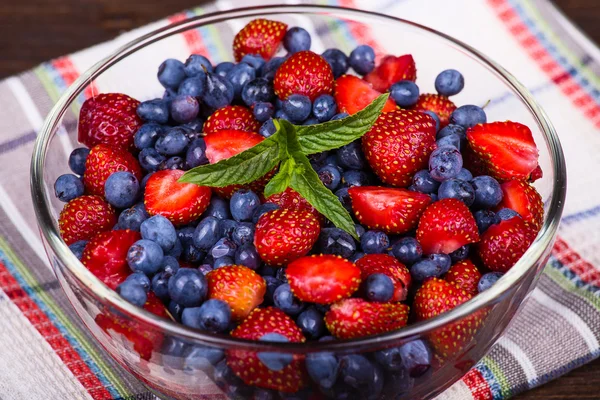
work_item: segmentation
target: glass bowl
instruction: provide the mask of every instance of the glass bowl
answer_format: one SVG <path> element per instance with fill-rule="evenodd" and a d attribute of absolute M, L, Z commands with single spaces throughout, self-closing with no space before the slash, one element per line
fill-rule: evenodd
<path fill-rule="evenodd" d="M 415 399 L 434 397 L 455 382 L 482 358 L 506 328 L 533 287 L 548 258 L 562 211 L 566 188 L 565 164 L 557 134 L 546 116 L 529 93 L 511 74 L 476 50 L 448 36 L 411 22 L 375 13 L 341 8 L 314 6 L 270 6 L 235 10 L 196 17 L 152 32 L 129 43 L 84 73 L 62 96 L 48 116 L 35 145 L 31 169 L 31 190 L 46 251 L 62 287 L 79 315 L 93 335 L 117 362 L 161 396 L 182 399 L 204 398 L 221 393 L 233 398 L 252 398 L 255 389 L 240 382 L 220 359 L 233 351 L 286 353 L 295 355 L 301 371 L 304 358 L 309 353 L 330 352 L 347 365 L 349 355 L 360 354 L 374 361 L 374 352 L 420 339 L 430 345 L 460 323 L 465 328 L 463 336 L 432 349 L 434 355 L 429 368 L 411 376 L 402 365 L 389 364 L 385 368 L 374 362 L 370 385 L 362 386 L 338 379 L 333 388 L 320 391 L 322 397 Z M 394 332 L 354 340 L 298 344 L 245 341 L 201 332 L 155 315 L 126 302 L 89 272 L 70 251 L 59 235 L 57 219 L 63 205 L 53 195 L 53 183 L 60 174 L 68 172 L 67 157 L 76 143 L 78 110 L 84 97 L 100 92 L 122 92 L 140 100 L 162 96 L 162 90 L 155 76 L 158 65 L 166 58 L 187 59 L 191 47 L 204 45 L 213 63 L 230 60 L 233 34 L 250 20 L 261 17 L 285 21 L 290 25 L 310 26 L 314 51 L 320 52 L 329 47 L 339 47 L 348 54 L 360 42 L 374 45 L 380 54 L 413 54 L 418 68 L 418 82 L 422 92 L 432 92 L 436 73 L 447 68 L 459 69 L 467 79 L 465 89 L 453 99 L 458 104 L 487 104 L 486 111 L 489 121 L 510 119 L 530 126 L 540 150 L 540 163 L 545 175 L 534 184 L 544 199 L 546 217 L 538 237 L 518 263 L 490 289 L 449 312 Z M 321 390 L 308 378 L 298 398 L 307 398 Z M 143 334 L 136 345 L 130 341 L 130 331 Z M 201 356 L 184 358 L 193 349 Z M 141 357 L 140 346 L 146 346 Z"/>

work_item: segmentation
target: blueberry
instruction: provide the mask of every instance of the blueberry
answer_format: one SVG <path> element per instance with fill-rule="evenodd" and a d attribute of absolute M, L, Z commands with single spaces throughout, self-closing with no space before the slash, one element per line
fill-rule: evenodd
<path fill-rule="evenodd" d="M 390 91 L 390 95 L 397 105 L 404 108 L 413 106 L 416 104 L 420 94 L 419 88 L 414 82 L 407 80 L 402 80 L 392 85 L 389 90 Z"/>
<path fill-rule="evenodd" d="M 355 169 L 359 170 L 364 169 L 366 165 L 366 161 L 363 153 L 361 147 L 361 143 L 359 139 L 347 145 L 343 146 L 337 150 L 337 156 L 339 165 L 347 169 Z"/>
<path fill-rule="evenodd" d="M 404 237 L 397 241 L 392 247 L 392 254 L 401 262 L 406 265 L 411 265 L 418 261 L 421 257 L 423 253 L 422 248 L 418 241 L 412 237 Z"/>
<path fill-rule="evenodd" d="M 221 230 L 219 225 L 219 221 L 216 217 L 208 216 L 201 220 L 194 232 L 192 238 L 194 246 L 201 250 L 208 250 L 218 241 L 221 234 Z"/>
<path fill-rule="evenodd" d="M 427 110 L 428 111 L 423 111 L 423 113 L 428 115 L 432 117 L 436 125 L 435 126 L 436 133 L 437 132 L 439 131 L 441 122 L 439 117 L 435 112 Z"/>
<path fill-rule="evenodd" d="M 169 250 L 165 252 L 165 256 L 171 256 L 177 258 L 181 257 L 181 256 L 183 252 L 183 246 L 181 242 L 177 239 L 173 247 Z"/>
<path fill-rule="evenodd" d="M 233 218 L 237 221 L 247 221 L 251 220 L 254 212 L 260 204 L 260 199 L 252 190 L 242 189 L 235 192 L 232 196 L 230 202 L 230 211 Z"/>
<path fill-rule="evenodd" d="M 175 274 L 179 269 L 180 268 L 179 263 L 176 257 L 168 255 L 165 255 L 161 268 L 161 271 L 165 272 L 167 275 L 171 276 Z"/>
<path fill-rule="evenodd" d="M 436 136 L 436 140 L 442 139 L 444 137 L 454 134 L 460 137 L 461 141 L 465 141 L 466 139 L 466 129 L 463 127 L 459 125 L 453 124 L 449 124 L 443 128 L 438 132 Z"/>
<path fill-rule="evenodd" d="M 185 78 L 186 76 L 184 69 L 184 65 L 181 61 L 174 59 L 167 59 L 160 65 L 158 71 L 157 76 L 159 81 L 165 88 L 169 88 L 176 89 Z"/>
<path fill-rule="evenodd" d="M 306 368 L 309 375 L 314 382 L 322 388 L 329 389 L 334 385 L 338 377 L 339 371 L 339 361 L 333 353 L 327 352 L 321 352 L 317 353 L 309 353 L 306 357 Z"/>
<path fill-rule="evenodd" d="M 159 272 L 153 276 L 151 286 L 153 291 L 157 297 L 163 301 L 169 300 L 168 287 L 168 282 L 171 276 L 165 272 Z"/>
<path fill-rule="evenodd" d="M 273 135 L 276 131 L 277 130 L 273 122 L 273 119 L 268 119 L 267 121 L 263 123 L 259 129 L 259 134 L 263 136 L 264 137 L 269 137 Z"/>
<path fill-rule="evenodd" d="M 473 175 L 472 174 L 469 170 L 465 168 L 461 168 L 460 172 L 456 175 L 455 179 L 463 180 L 464 181 L 470 181 L 473 179 Z"/>
<path fill-rule="evenodd" d="M 157 140 L 155 144 L 155 149 L 161 154 L 169 156 L 178 154 L 184 151 L 189 143 L 189 141 L 184 132 L 182 128 L 175 127 L 170 129 L 166 132 L 164 136 L 160 136 Z"/>
<path fill-rule="evenodd" d="M 275 277 L 280 280 L 284 283 L 287 283 L 286 269 L 283 267 L 279 268 L 278 268 L 275 274 Z"/>
<path fill-rule="evenodd" d="M 89 154 L 90 150 L 82 147 L 83 148 L 77 148 L 72 151 L 69 157 L 68 162 L 69 167 L 74 174 L 82 175 L 84 174 L 86 161 Z"/>
<path fill-rule="evenodd" d="M 134 272 L 127 277 L 124 282 L 128 282 L 141 286 L 148 293 L 151 287 L 151 283 L 150 279 L 147 275 L 142 272 L 137 271 L 139 272 Z"/>
<path fill-rule="evenodd" d="M 214 333 L 220 333 L 226 331 L 231 321 L 231 310 L 229 305 L 223 301 L 215 299 L 206 300 L 200 307 L 185 308 L 182 314 L 182 322 L 184 325 Z"/>
<path fill-rule="evenodd" d="M 229 81 L 229 80 L 213 73 L 208 73 L 206 80 L 205 90 L 202 97 L 204 104 L 211 108 L 216 109 L 221 108 L 231 103 L 234 97 L 234 90 L 233 86 Z"/>
<path fill-rule="evenodd" d="M 206 371 L 208 366 L 207 363 L 210 365 L 216 365 L 223 360 L 225 355 L 223 350 L 219 348 L 196 345 L 189 345 L 183 350 L 184 364 L 184 370 L 187 372 L 202 371 Z"/>
<path fill-rule="evenodd" d="M 371 184 L 369 175 L 365 171 L 357 170 L 348 170 L 343 173 L 342 178 L 342 182 L 344 187 L 365 186 Z"/>
<path fill-rule="evenodd" d="M 423 281 L 426 279 L 433 277 L 439 277 L 443 275 L 449 269 L 450 265 L 450 257 L 446 255 L 447 259 L 448 268 L 444 269 L 446 262 L 438 262 L 439 260 L 430 258 L 430 257 L 422 259 L 422 260 L 415 263 L 410 267 L 410 271 L 412 278 L 418 281 Z"/>
<path fill-rule="evenodd" d="M 188 57 L 185 63 L 184 70 L 187 76 L 194 76 L 201 75 L 206 72 L 212 72 L 213 68 L 211 63 L 209 59 L 202 55 L 193 54 Z"/>
<path fill-rule="evenodd" d="M 141 223 L 146 220 L 149 216 L 146 211 L 144 207 L 143 203 L 139 203 L 128 209 L 123 210 L 119 216 L 118 221 L 119 226 L 123 229 L 128 229 L 136 231 L 140 230 Z"/>
<path fill-rule="evenodd" d="M 84 249 L 88 242 L 88 241 L 84 240 L 80 240 L 76 242 L 75 242 L 70 245 L 69 244 L 69 248 L 74 255 L 80 260 L 82 259 Z"/>
<path fill-rule="evenodd" d="M 165 251 L 169 251 L 174 246 L 177 239 L 177 233 L 172 223 L 167 219 L 161 215 L 156 215 L 149 218 L 142 223 L 140 227 L 141 235 L 143 239 L 147 239 L 156 242 Z"/>
<path fill-rule="evenodd" d="M 212 196 L 208 207 L 202 216 L 211 216 L 216 218 L 220 220 L 227 219 L 231 217 L 229 210 L 229 205 L 227 201 L 221 198 L 216 196 Z"/>
<path fill-rule="evenodd" d="M 301 301 L 294 297 L 290 289 L 290 285 L 286 283 L 279 286 L 275 291 L 273 295 L 273 299 L 274 305 L 280 309 L 287 314 L 292 315 L 297 315 L 304 309 L 304 305 Z"/>
<path fill-rule="evenodd" d="M 349 67 L 349 61 L 347 56 L 340 50 L 335 48 L 331 48 L 322 53 L 322 57 L 328 62 L 332 69 L 335 80 L 346 73 Z"/>
<path fill-rule="evenodd" d="M 341 175 L 338 168 L 328 165 L 327 165 L 318 170 L 318 175 L 321 181 L 324 185 L 326 187 L 330 190 L 334 190 L 340 185 L 341 181 Z"/>
<path fill-rule="evenodd" d="M 167 309 L 170 314 L 177 322 L 181 322 L 181 316 L 183 309 L 183 307 L 179 304 L 174 301 L 170 300 L 172 301 L 169 301 Z"/>
<path fill-rule="evenodd" d="M 132 271 L 139 271 L 145 273 L 143 274 L 151 275 L 157 272 L 160 268 L 162 266 L 164 255 L 163 249 L 156 243 L 150 240 L 142 239 L 134 243 L 129 249 L 127 253 L 127 262 Z"/>
<path fill-rule="evenodd" d="M 334 193 L 338 199 L 344 207 L 348 212 L 352 213 L 351 199 L 349 195 L 348 189 L 347 187 L 343 187 L 339 189 Z"/>
<path fill-rule="evenodd" d="M 486 123 L 487 119 L 486 115 L 483 109 L 475 105 L 464 105 L 454 110 L 450 118 L 450 123 L 453 124 L 459 125 L 466 129 L 474 126 L 481 123 Z"/>
<path fill-rule="evenodd" d="M 202 250 L 198 249 L 197 247 L 192 244 L 186 244 L 181 246 L 184 248 L 182 250 L 181 259 L 189 263 L 196 264 L 204 260 L 205 264 L 207 262 L 205 258 L 206 253 Z"/>
<path fill-rule="evenodd" d="M 179 86 L 177 94 L 180 96 L 190 96 L 194 98 L 198 98 L 201 97 L 204 90 L 204 84 L 205 76 L 203 73 L 202 77 L 191 77 L 184 80 Z"/>
<path fill-rule="evenodd" d="M 255 69 L 257 77 L 258 75 L 259 77 L 262 72 L 262 67 L 264 66 L 265 62 L 264 58 L 261 55 L 257 54 L 247 54 L 242 57 L 241 62 L 249 65 Z"/>
<path fill-rule="evenodd" d="M 276 392 L 267 389 L 257 388 L 254 391 L 253 395 L 252 400 L 273 400 L 277 399 L 277 397 Z"/>
<path fill-rule="evenodd" d="M 163 358 L 162 358 L 165 366 L 175 369 L 181 369 L 183 364 L 182 356 L 184 352 L 189 345 L 189 343 L 182 339 L 176 338 L 172 336 L 166 336 L 162 342 L 161 351 Z"/>
<path fill-rule="evenodd" d="M 233 258 L 229 256 L 224 256 L 219 258 L 214 261 L 214 269 L 216 269 L 227 266 L 235 265 L 235 262 Z"/>
<path fill-rule="evenodd" d="M 473 206 L 477 208 L 492 208 L 498 205 L 502 201 L 503 193 L 498 181 L 492 177 L 486 175 L 482 175 L 474 178 L 471 182 L 475 192 L 475 197 Z"/>
<path fill-rule="evenodd" d="M 496 216 L 502 221 L 508 220 L 513 218 L 514 217 L 520 217 L 519 213 L 511 209 L 507 208 L 503 208 L 496 213 Z"/>
<path fill-rule="evenodd" d="M 197 307 L 203 302 L 206 296 L 208 287 L 206 279 L 202 273 L 195 269 L 189 268 L 180 268 L 174 276 L 169 280 L 168 287 L 169 294 L 172 300 L 184 307 Z"/>
<path fill-rule="evenodd" d="M 389 247 L 390 243 L 388 236 L 382 231 L 369 230 L 364 233 L 360 239 L 361 247 L 364 253 L 369 254 L 377 254 L 384 253 L 387 248 Z"/>
<path fill-rule="evenodd" d="M 271 266 L 267 265 L 263 265 L 258 271 L 261 276 L 265 277 L 270 276 L 275 277 L 276 274 L 278 270 L 278 268 Z"/>
<path fill-rule="evenodd" d="M 261 275 L 262 275 L 266 285 L 266 291 L 264 296 L 264 300 L 265 304 L 273 304 L 273 297 L 275 290 L 281 285 L 285 283 L 283 281 L 274 276 L 265 276 L 263 272 L 264 266 L 261 270 Z"/>
<path fill-rule="evenodd" d="M 190 169 L 202 165 L 208 164 L 208 160 L 206 156 L 206 145 L 204 139 L 199 138 L 192 141 L 187 149 L 185 158 L 185 162 L 186 168 Z"/>
<path fill-rule="evenodd" d="M 178 156 L 172 156 L 167 159 L 161 163 L 160 167 L 159 165 L 159 170 L 183 170 L 187 169 L 185 166 L 185 162 L 183 158 Z"/>
<path fill-rule="evenodd" d="M 281 109 L 277 109 L 274 116 L 275 119 L 280 119 L 288 121 L 290 121 L 290 117 Z"/>
<path fill-rule="evenodd" d="M 468 258 L 470 250 L 470 246 L 469 245 L 465 245 L 463 246 L 451 253 L 449 255 L 451 259 L 452 263 L 456 263 L 460 261 L 462 261 Z"/>
<path fill-rule="evenodd" d="M 331 119 L 332 121 L 334 120 L 338 120 L 343 119 L 349 116 L 349 114 L 344 112 L 334 115 Z"/>
<path fill-rule="evenodd" d="M 488 289 L 494 285 L 503 275 L 503 273 L 497 272 L 491 272 L 489 273 L 483 274 L 478 283 L 477 289 L 479 294 L 480 293 Z"/>
<path fill-rule="evenodd" d="M 206 276 L 209 272 L 213 270 L 213 267 L 209 264 L 200 264 L 202 265 L 198 266 L 198 271 L 202 273 L 202 274 Z"/>
<path fill-rule="evenodd" d="M 242 90 L 245 84 L 256 78 L 256 71 L 253 67 L 248 64 L 244 63 L 239 63 L 234 66 L 228 73 L 226 79 L 232 84 L 234 91 L 234 97 L 237 98 L 241 97 Z"/>
<path fill-rule="evenodd" d="M 360 45 L 353 50 L 350 54 L 349 59 L 349 64 L 358 74 L 365 75 L 372 71 L 375 66 L 375 53 L 372 47 L 365 45 Z"/>
<path fill-rule="evenodd" d="M 82 180 L 78 177 L 72 174 L 64 174 L 59 176 L 54 185 L 55 193 L 56 197 L 60 200 L 64 202 L 68 202 L 84 194 L 84 186 Z"/>
<path fill-rule="evenodd" d="M 293 355 L 288 353 L 272 352 L 258 352 L 257 355 L 258 359 L 270 370 L 275 371 L 280 371 L 289 365 L 293 360 Z M 260 341 L 264 341 L 284 343 L 289 342 L 288 338 L 278 333 L 268 333 L 259 338 Z"/>
<path fill-rule="evenodd" d="M 236 265 L 243 265 L 253 270 L 257 270 L 261 264 L 261 260 L 256 249 L 252 243 L 247 243 L 237 248 L 235 253 L 234 260 Z"/>
<path fill-rule="evenodd" d="M 196 228 L 193 226 L 186 226 L 177 230 L 177 238 L 181 241 L 182 245 L 193 244 L 193 236 Z"/>
<path fill-rule="evenodd" d="M 437 254 L 431 254 L 427 256 L 427 258 L 435 263 L 442 272 L 442 274 L 444 274 L 450 269 L 451 265 L 451 259 L 449 255 L 441 253 Z"/>
<path fill-rule="evenodd" d="M 111 174 L 107 179 L 105 185 L 105 198 L 110 204 L 117 208 L 124 208 L 132 206 L 137 199 L 140 191 L 140 186 L 138 180 L 132 173 L 125 171 L 119 171 Z"/>
<path fill-rule="evenodd" d="M 285 60 L 285 58 L 281 57 L 273 57 L 272 59 L 266 62 L 262 69 L 262 77 L 268 80 L 272 81 L 274 78 L 276 72 L 279 67 Z"/>
<path fill-rule="evenodd" d="M 241 222 L 235 226 L 232 234 L 232 238 L 235 244 L 239 246 L 243 245 L 247 243 L 252 243 L 254 239 L 255 228 L 254 224 L 247 222 Z"/>
<path fill-rule="evenodd" d="M 285 49 L 290 53 L 294 53 L 307 50 L 310 50 L 311 44 L 311 37 L 309 33 L 304 28 L 298 27 L 291 27 L 286 33 L 283 40 L 283 44 Z"/>
<path fill-rule="evenodd" d="M 273 86 L 267 79 L 263 78 L 256 78 L 245 84 L 243 88 L 241 93 L 242 99 L 246 105 L 250 107 L 258 102 L 267 102 L 271 101 L 274 95 Z"/>
<path fill-rule="evenodd" d="M 205 135 L 202 133 L 203 129 L 204 121 L 199 117 L 185 124 L 180 126 L 186 131 L 186 135 L 190 142 L 196 139 L 203 137 Z"/>
<path fill-rule="evenodd" d="M 228 219 L 224 220 L 221 220 L 220 224 L 221 232 L 221 236 L 227 238 L 232 239 L 233 235 L 233 232 L 238 224 L 238 222 L 234 220 Z"/>
<path fill-rule="evenodd" d="M 296 322 L 298 326 L 302 331 L 305 337 L 309 338 L 314 340 L 320 338 L 326 331 L 323 315 L 313 307 L 309 307 L 298 315 Z"/>
<path fill-rule="evenodd" d="M 475 220 L 479 231 L 480 235 L 488 229 L 491 225 L 496 224 L 500 222 L 500 218 L 493 211 L 487 210 L 479 210 L 474 213 Z"/>
<path fill-rule="evenodd" d="M 432 178 L 428 170 L 419 170 L 413 177 L 412 183 L 416 191 L 427 194 L 436 193 L 440 185 L 440 183 Z"/>
<path fill-rule="evenodd" d="M 200 107 L 198 102 L 196 98 L 190 95 L 182 94 L 173 99 L 170 105 L 170 114 L 174 121 L 178 123 L 186 123 L 190 122 L 195 119 L 199 112 Z"/>
<path fill-rule="evenodd" d="M 452 134 L 443 137 L 437 140 L 436 143 L 438 147 L 449 146 L 450 146 L 457 148 L 460 152 L 462 149 L 462 144 L 461 139 L 458 135 L 454 134 Z"/>
<path fill-rule="evenodd" d="M 434 150 L 431 155 L 429 161 L 429 170 L 432 178 L 439 182 L 442 182 L 448 179 L 454 178 L 460 171 L 463 163 L 461 153 L 454 147 L 446 146 L 444 147 L 440 147 Z"/>
<path fill-rule="evenodd" d="M 421 376 L 427 372 L 431 366 L 432 356 L 432 352 L 428 345 L 425 341 L 419 339 L 406 343 L 399 347 L 402 364 L 411 377 L 415 378 Z"/>
<path fill-rule="evenodd" d="M 157 171 L 161 163 L 167 159 L 163 155 L 159 153 L 153 148 L 145 148 L 139 153 L 138 157 L 141 167 L 148 171 L 154 172 Z"/>
<path fill-rule="evenodd" d="M 438 192 L 438 197 L 441 201 L 441 199 L 450 198 L 454 198 L 463 201 L 467 206 L 471 206 L 473 204 L 475 197 L 475 191 L 472 185 L 468 182 L 457 179 L 449 179 L 441 183 Z"/>
<path fill-rule="evenodd" d="M 261 216 L 265 213 L 271 211 L 279 209 L 279 206 L 273 203 L 265 203 L 256 208 L 256 209 L 253 215 L 252 220 L 253 223 L 256 224 Z"/>
<path fill-rule="evenodd" d="M 223 257 L 234 257 L 237 246 L 231 239 L 227 238 L 221 238 L 212 246 L 208 253 L 210 255 L 215 259 Z"/>
<path fill-rule="evenodd" d="M 140 184 L 142 191 L 145 191 L 147 182 L 149 179 L 154 173 L 155 172 L 151 172 L 147 174 L 142 178 L 142 180 Z M 152 149 L 152 150 L 156 151 L 153 149 Z"/>
<path fill-rule="evenodd" d="M 214 72 L 218 75 L 222 77 L 226 77 L 227 73 L 236 65 L 233 62 L 229 62 L 225 61 L 227 62 L 222 62 L 217 65 L 214 70 Z"/>
<path fill-rule="evenodd" d="M 391 300 L 394 294 L 394 284 L 390 278 L 386 275 L 380 273 L 376 273 L 368 276 L 364 283 L 364 289 L 365 295 L 367 300 L 374 302 L 387 302 Z"/>
<path fill-rule="evenodd" d="M 436 78 L 435 81 L 435 88 L 438 93 L 445 96 L 452 96 L 458 94 L 464 87 L 464 78 L 462 74 L 458 71 L 453 69 L 443 70 Z"/>
<path fill-rule="evenodd" d="M 366 231 L 365 229 L 362 225 L 358 224 L 355 224 L 355 230 L 357 237 L 358 235 L 359 240 Z"/>
<path fill-rule="evenodd" d="M 402 367 L 402 359 L 401 352 L 399 347 L 393 347 L 374 352 L 374 358 L 377 363 L 382 366 L 385 370 L 392 371 L 396 371 Z"/>
<path fill-rule="evenodd" d="M 337 105 L 335 100 L 332 96 L 327 94 L 324 94 L 317 97 L 314 102 L 312 106 L 312 111 L 313 115 L 317 118 L 318 122 L 325 122 L 330 120 L 337 112 Z"/>
<path fill-rule="evenodd" d="M 134 136 L 134 144 L 137 149 L 142 150 L 146 148 L 154 147 L 154 145 L 159 136 L 163 133 L 163 127 L 155 123 L 146 123 L 140 127 Z"/>
<path fill-rule="evenodd" d="M 147 300 L 147 293 L 145 289 L 141 286 L 132 281 L 124 281 L 116 287 L 116 292 L 128 302 L 135 305 L 139 307 L 143 307 Z"/>
<path fill-rule="evenodd" d="M 340 372 L 343 382 L 352 387 L 358 389 L 371 383 L 374 376 L 374 366 L 365 356 L 357 354 L 351 354 L 341 357 L 340 364 Z"/>
<path fill-rule="evenodd" d="M 283 110 L 288 116 L 292 122 L 299 123 L 305 120 L 310 114 L 312 107 L 311 100 L 306 96 L 297 94 L 293 94 L 289 96 L 284 100 L 282 106 Z"/>
<path fill-rule="evenodd" d="M 317 244 L 319 251 L 324 254 L 332 254 L 339 255 L 344 258 L 349 258 L 356 250 L 356 243 L 350 234 L 338 228 L 325 228 L 322 229 L 318 239 Z"/>
<path fill-rule="evenodd" d="M 274 108 L 271 102 L 256 102 L 253 107 L 253 114 L 256 120 L 262 123 L 266 121 L 272 117 L 274 112 Z"/>

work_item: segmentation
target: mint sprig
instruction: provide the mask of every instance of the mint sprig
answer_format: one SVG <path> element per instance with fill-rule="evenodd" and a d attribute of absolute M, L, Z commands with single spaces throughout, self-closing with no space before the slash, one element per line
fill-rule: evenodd
<path fill-rule="evenodd" d="M 311 126 L 296 126 L 284 120 L 275 120 L 276 133 L 253 147 L 234 156 L 216 163 L 197 167 L 186 172 L 178 181 L 213 187 L 223 187 L 236 184 L 247 184 L 260 178 L 279 166 L 278 172 L 267 184 L 264 191 L 265 198 L 282 192 L 289 187 L 295 190 L 317 210 L 338 227 L 358 239 L 352 218 L 334 194 L 324 186 L 309 162 L 308 155 L 339 148 L 360 138 L 369 130 L 384 108 L 388 95 L 383 93 L 368 106 L 355 114 L 342 119 Z"/>

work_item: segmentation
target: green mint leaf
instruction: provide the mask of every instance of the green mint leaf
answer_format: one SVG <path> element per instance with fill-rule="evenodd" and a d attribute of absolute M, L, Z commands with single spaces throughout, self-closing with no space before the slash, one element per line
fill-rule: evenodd
<path fill-rule="evenodd" d="M 295 153 L 294 158 L 296 165 L 290 181 L 291 188 L 295 190 L 305 199 L 318 211 L 331 221 L 339 228 L 347 232 L 358 240 L 354 223 L 348 211 L 344 208 L 339 200 L 330 190 L 325 187 L 312 167 L 307 157 L 301 153 Z"/>
<path fill-rule="evenodd" d="M 364 135 L 371 127 L 381 113 L 385 105 L 389 95 L 387 93 L 379 96 L 364 109 L 352 115 L 342 119 L 326 122 L 321 124 L 305 126 L 295 126 L 297 138 L 303 154 L 307 155 L 339 148 L 350 143 Z"/>
<path fill-rule="evenodd" d="M 268 183 L 265 187 L 264 192 L 265 199 L 271 196 L 282 192 L 289 187 L 291 179 L 295 166 L 295 162 L 293 158 L 289 158 L 280 164 L 279 171 Z"/>
<path fill-rule="evenodd" d="M 298 128 L 286 120 L 281 119 L 273 121 L 276 128 L 277 137 L 276 139 L 279 145 L 279 159 L 283 161 L 284 160 L 292 157 L 292 154 L 302 152 L 302 148 L 298 140 L 296 128 Z M 270 137 L 276 136 L 274 135 Z"/>

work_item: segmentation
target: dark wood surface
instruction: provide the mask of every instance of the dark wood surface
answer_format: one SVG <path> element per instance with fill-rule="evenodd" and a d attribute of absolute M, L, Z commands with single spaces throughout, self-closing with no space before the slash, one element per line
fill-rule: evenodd
<path fill-rule="evenodd" d="M 199 4 L 204 0 L 26 0 L 17 1 L 0 0 L 0 79 L 7 76 L 32 67 L 46 60 L 81 49 L 112 38 L 122 32 L 158 19 L 165 16 Z M 600 399 L 600 361 L 597 360 L 539 388 L 530 391 L 517 397 L 521 400 L 548 399 Z M 600 0 L 556 0 L 556 4 L 592 38 L 596 43 L 600 43 Z"/>

